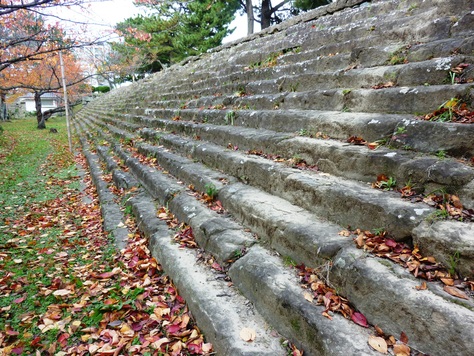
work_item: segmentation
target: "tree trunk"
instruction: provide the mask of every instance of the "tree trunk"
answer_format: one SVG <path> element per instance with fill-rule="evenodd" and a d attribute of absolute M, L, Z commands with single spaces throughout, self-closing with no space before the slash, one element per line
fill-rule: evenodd
<path fill-rule="evenodd" d="M 41 97 L 41 93 L 39 92 L 35 92 L 34 95 L 35 104 L 37 121 L 38 125 L 37 128 L 40 129 L 45 129 L 46 127 L 44 118 L 42 112 Z"/>
<path fill-rule="evenodd" d="M 0 95 L 0 121 L 6 121 L 8 118 L 7 114 L 7 110 L 5 100 L 5 95 L 6 94 L 2 93 Z"/>
<path fill-rule="evenodd" d="M 249 36 L 253 34 L 254 32 L 254 15 L 252 3 L 252 0 L 246 0 L 246 4 L 247 20 L 247 26 L 248 30 L 247 35 Z"/>
<path fill-rule="evenodd" d="M 271 14 L 272 16 L 271 1 L 269 0 L 262 0 L 261 17 L 261 28 L 262 30 L 266 28 L 270 27 L 271 23 Z"/>

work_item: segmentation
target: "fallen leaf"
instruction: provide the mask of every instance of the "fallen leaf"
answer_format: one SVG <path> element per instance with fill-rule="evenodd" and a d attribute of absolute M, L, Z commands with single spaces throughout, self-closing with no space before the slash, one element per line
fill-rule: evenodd
<path fill-rule="evenodd" d="M 408 344 L 408 338 L 406 334 L 402 331 L 400 337 L 400 341 L 405 344 Z"/>
<path fill-rule="evenodd" d="M 440 278 L 440 279 L 445 285 L 452 286 L 454 285 L 454 279 L 450 278 Z"/>
<path fill-rule="evenodd" d="M 451 195 L 451 199 L 455 208 L 459 209 L 463 209 L 463 206 L 459 198 L 455 195 Z"/>
<path fill-rule="evenodd" d="M 369 338 L 368 342 L 371 347 L 377 351 L 383 353 L 383 354 L 387 354 L 388 353 L 388 349 L 386 341 L 383 338 L 372 335 L 370 335 Z"/>
<path fill-rule="evenodd" d="M 247 342 L 251 342 L 255 340 L 256 336 L 256 331 L 250 328 L 243 328 L 240 332 L 240 336 L 243 340 Z"/>
<path fill-rule="evenodd" d="M 307 292 L 304 292 L 304 297 L 307 301 L 312 302 L 314 299 L 311 293 Z"/>
<path fill-rule="evenodd" d="M 418 290 L 426 290 L 427 288 L 427 283 L 424 281 L 423 281 L 420 286 L 418 286 L 414 287 Z"/>
<path fill-rule="evenodd" d="M 71 291 L 66 289 L 59 289 L 61 290 L 57 290 L 52 293 L 55 296 L 65 296 L 71 293 Z"/>
<path fill-rule="evenodd" d="M 411 353 L 410 347 L 404 344 L 397 344 L 393 346 L 393 351 L 395 355 L 396 356 L 410 356 L 410 351 Z"/>
<path fill-rule="evenodd" d="M 445 291 L 451 295 L 459 298 L 468 300 L 470 298 L 464 292 L 457 288 L 452 286 L 445 285 L 443 289 Z"/>
<path fill-rule="evenodd" d="M 350 231 L 346 230 L 343 230 L 338 233 L 340 236 L 349 237 L 351 235 Z"/>
<path fill-rule="evenodd" d="M 358 312 L 354 312 L 351 318 L 353 322 L 361 326 L 365 327 L 369 327 L 367 320 L 363 314 Z"/>

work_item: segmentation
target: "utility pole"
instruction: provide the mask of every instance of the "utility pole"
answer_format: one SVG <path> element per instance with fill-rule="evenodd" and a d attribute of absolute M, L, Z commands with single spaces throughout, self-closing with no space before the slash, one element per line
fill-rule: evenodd
<path fill-rule="evenodd" d="M 59 51 L 60 62 L 62 81 L 63 90 L 64 94 L 64 100 L 66 116 L 67 129 L 68 137 L 69 149 L 72 154 L 72 146 L 71 135 L 70 126 L 69 109 L 68 104 L 67 89 L 65 77 L 64 65 L 61 51 Z"/>

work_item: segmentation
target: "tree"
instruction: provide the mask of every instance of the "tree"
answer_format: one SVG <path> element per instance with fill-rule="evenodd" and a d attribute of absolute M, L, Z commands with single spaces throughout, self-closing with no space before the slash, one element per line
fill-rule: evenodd
<path fill-rule="evenodd" d="M 290 17 L 296 15 L 302 11 L 307 11 L 329 3 L 333 0 L 283 0 L 272 6 L 272 0 L 263 0 L 257 3 L 259 4 L 254 6 L 251 0 L 245 0 L 247 1 L 240 0 L 241 9 L 247 14 L 248 28 L 248 35 L 253 34 L 253 22 L 256 21 L 261 24 L 261 29 L 267 28 L 273 24 L 278 24 Z M 256 20 L 257 17 L 260 20 Z"/>
<path fill-rule="evenodd" d="M 53 14 L 52 9 L 59 7 L 80 6 L 86 0 L 0 0 L 0 72 L 12 64 L 24 61 L 37 60 L 41 60 L 43 56 L 52 52 L 72 49 L 92 45 L 101 39 L 92 39 L 86 38 L 80 39 L 81 35 L 78 33 L 70 33 L 66 36 L 60 25 L 58 20 L 73 22 L 72 20 L 64 20 Z M 48 23 L 44 20 L 48 17 L 57 21 Z"/>
<path fill-rule="evenodd" d="M 52 7 L 63 6 L 68 6 L 77 5 L 83 2 L 79 0 L 60 0 L 62 1 L 54 0 L 32 0 L 28 1 L 22 0 L 5 0 L 0 2 L 0 16 L 7 15 L 19 10 L 31 10 L 38 11 L 45 10 Z"/>
<path fill-rule="evenodd" d="M 207 0 L 174 1 L 140 0 L 137 5 L 146 7 L 152 15 L 146 16 L 141 15 L 134 18 L 130 18 L 118 24 L 116 28 L 119 34 L 124 37 L 124 42 L 113 44 L 113 48 L 130 63 L 140 62 L 139 72 L 143 73 L 160 71 L 166 65 L 178 62 L 187 57 L 199 54 L 221 44 L 223 39 L 230 31 L 229 26 L 239 5 L 239 1 Z"/>
<path fill-rule="evenodd" d="M 45 118 L 42 112 L 41 101 L 41 96 L 46 93 L 55 92 L 62 88 L 61 77 L 61 72 L 58 52 L 51 52 L 40 61 L 27 61 L 18 63 L 4 71 L 0 73 L 0 89 L 5 91 L 12 90 L 19 90 L 25 92 L 32 92 L 34 96 L 38 128 L 45 129 Z M 83 84 L 84 78 L 82 69 L 71 53 L 67 53 L 63 56 L 66 69 L 66 82 L 70 93 L 69 95 L 73 97 L 85 92 L 91 91 Z"/>

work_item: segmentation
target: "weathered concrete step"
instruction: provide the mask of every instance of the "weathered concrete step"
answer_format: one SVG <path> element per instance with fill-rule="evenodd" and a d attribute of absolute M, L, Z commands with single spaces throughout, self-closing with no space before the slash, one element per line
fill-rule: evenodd
<path fill-rule="evenodd" d="M 474 224 L 470 223 L 462 223 L 455 221 L 437 221 L 433 222 L 424 222 L 414 229 L 414 242 L 420 246 L 426 253 L 433 256 L 446 266 L 453 269 L 462 276 L 472 278 L 474 277 Z"/>
<path fill-rule="evenodd" d="M 97 189 L 98 196 L 100 201 L 100 205 L 101 213 L 104 218 L 103 226 L 106 231 L 113 234 L 116 246 L 119 250 L 125 247 L 129 232 L 123 223 L 123 215 L 119 207 L 115 201 L 115 197 L 113 193 L 111 193 L 107 187 L 107 183 L 102 180 L 101 177 L 102 173 L 99 164 L 99 159 L 97 155 L 91 153 L 89 150 L 88 144 L 84 137 L 82 137 L 81 142 L 91 175 L 92 180 Z M 78 126 L 75 130 L 81 130 Z"/>
<path fill-rule="evenodd" d="M 303 348 L 305 355 L 345 355 L 349 352 L 354 355 L 377 355 L 375 351 L 371 350 L 367 343 L 370 334 L 369 330 L 360 327 L 339 315 L 330 320 L 322 315 L 323 306 L 317 307 L 304 298 L 301 288 L 295 280 L 295 274 L 284 266 L 280 258 L 258 246 L 251 248 L 247 254 L 230 267 L 229 273 L 235 286 L 250 300 L 254 303 L 257 310 L 283 335 L 291 335 L 291 339 L 299 340 L 295 343 Z"/>
<path fill-rule="evenodd" d="M 262 318 L 248 307 L 248 301 L 233 289 L 228 287 L 227 282 L 218 279 L 209 269 L 197 264 L 195 254 L 189 251 L 184 251 L 175 244 L 170 244 L 170 238 L 173 232 L 168 230 L 166 224 L 156 218 L 156 210 L 153 202 L 143 193 L 128 201 L 134 210 L 141 226 L 146 225 L 146 232 L 154 231 L 149 237 L 152 254 L 159 260 L 180 290 L 180 294 L 184 296 L 200 328 L 205 332 L 207 339 L 212 342 L 216 351 L 223 355 L 286 355 L 285 351 L 281 346 L 278 338 L 270 334 L 271 330 Z M 93 180 L 97 187 L 101 203 L 105 226 L 113 224 L 115 229 L 109 230 L 119 242 L 119 246 L 124 243 L 115 224 L 117 216 L 124 218 L 120 212 L 111 216 L 108 212 L 112 204 L 107 195 L 112 195 L 100 178 L 101 173 L 97 163 L 97 157 L 89 152 L 88 142 L 81 138 L 86 156 L 91 170 Z M 257 339 L 251 343 L 243 341 L 239 334 L 244 327 L 253 328 L 257 333 Z"/>
<path fill-rule="evenodd" d="M 416 290 L 421 282 L 410 275 L 408 271 L 388 261 L 372 257 L 363 251 L 354 247 L 342 251 L 334 260 L 334 266 L 330 278 L 332 284 L 337 288 L 338 292 L 347 297 L 367 318 L 371 324 L 378 325 L 388 334 L 399 335 L 403 332 L 408 336 L 410 344 L 419 350 L 431 355 L 470 355 L 474 346 L 474 304 L 472 300 L 464 300 L 453 297 L 443 291 L 441 286 L 436 283 L 428 283 L 428 290 Z"/>
<path fill-rule="evenodd" d="M 389 83 L 393 86 L 414 86 L 447 84 L 450 80 L 450 69 L 461 63 L 473 63 L 474 59 L 466 56 L 438 58 L 421 62 L 398 65 L 385 65 L 387 60 L 380 62 L 381 66 L 374 68 L 348 69 L 348 65 L 337 70 L 329 71 L 323 68 L 311 68 L 299 66 L 282 66 L 251 70 L 247 70 L 237 67 L 235 72 L 224 76 L 220 73 L 215 73 L 211 76 L 199 81 L 193 81 L 190 87 L 189 80 L 180 85 L 169 87 L 168 91 L 161 92 L 161 100 L 189 100 L 196 97 L 237 93 L 241 95 L 246 95 L 285 92 L 292 92 L 341 88 L 351 88 L 346 90 L 358 88 L 369 88 L 376 85 Z M 153 101 L 149 96 L 148 101 Z"/>
<path fill-rule="evenodd" d="M 474 156 L 474 125 L 424 121 L 408 115 L 387 115 L 372 113 L 346 113 L 333 111 L 299 110 L 287 110 L 283 111 L 267 110 L 244 110 L 154 109 L 139 108 L 134 111 L 138 114 L 107 114 L 112 118 L 119 117 L 136 123 L 140 126 L 163 128 L 163 123 L 160 119 L 171 119 L 177 117 L 182 121 L 189 121 L 207 123 L 217 125 L 227 125 L 231 124 L 229 117 L 232 116 L 232 122 L 236 126 L 297 134 L 301 132 L 314 135 L 326 136 L 345 141 L 351 136 L 361 137 L 369 142 L 384 140 L 394 147 L 434 154 L 442 150 L 451 156 L 468 158 Z M 312 162 L 309 151 L 305 158 L 308 162 Z"/>
<path fill-rule="evenodd" d="M 142 229 L 151 232 L 148 236 L 151 251 L 178 288 L 179 292 L 185 299 L 198 323 L 199 327 L 203 330 L 207 339 L 211 341 L 217 353 L 223 355 L 285 355 L 285 350 L 280 344 L 279 338 L 271 335 L 271 327 L 249 305 L 247 300 L 234 288 L 228 286 L 228 282 L 221 279 L 207 267 L 198 263 L 196 253 L 188 249 L 183 249 L 169 241 L 173 232 L 168 230 L 166 223 L 156 218 L 156 209 L 152 200 L 143 194 L 132 199 L 129 203 L 132 207 Z M 257 336 L 253 342 L 246 342 L 240 336 L 240 331 L 245 328 L 250 328 L 256 331 Z"/>
<path fill-rule="evenodd" d="M 309 265 L 318 265 L 325 256 L 314 257 L 314 250 L 326 256 L 339 252 L 338 256 L 333 257 L 336 270 L 329 275 L 329 279 L 344 297 L 354 293 L 354 298 L 348 298 L 368 319 L 371 323 L 377 324 L 386 332 L 398 335 L 403 331 L 408 335 L 411 344 L 420 350 L 435 355 L 440 355 L 448 349 L 444 340 L 416 336 L 421 324 L 428 326 L 426 321 L 436 304 L 437 319 L 443 320 L 441 328 L 446 329 L 447 337 L 461 343 L 462 350 L 468 350 L 472 341 L 469 337 L 459 336 L 458 330 L 463 330 L 473 321 L 472 302 L 468 301 L 459 305 L 453 302 L 434 285 L 429 284 L 432 291 L 415 292 L 414 287 L 420 283 L 410 277 L 407 272 L 389 262 L 367 257 L 362 251 L 351 247 L 352 242 L 337 235 L 337 230 L 316 224 L 312 219 L 304 218 L 300 223 L 298 217 L 304 217 L 303 210 L 293 211 L 292 206 L 269 195 L 239 184 L 232 184 L 223 187 L 219 193 L 219 198 L 235 215 L 240 217 L 258 233 L 270 239 L 269 244 L 284 256 L 295 257 L 295 261 L 301 261 L 295 242 L 305 247 L 312 246 L 303 261 Z M 313 340 L 311 335 L 317 332 L 306 325 L 319 329 L 329 321 L 319 320 L 315 312 L 302 312 L 313 307 L 295 290 L 296 284 L 288 279 L 276 278 L 274 272 L 281 272 L 281 263 L 258 248 L 251 246 L 248 256 L 237 262 L 231 269 L 234 284 L 252 301 L 256 304 L 258 310 L 272 323 L 291 315 L 290 323 L 277 323 L 279 331 L 291 333 L 283 335 L 295 335 L 295 331 L 288 330 L 287 325 L 297 325 L 304 330 L 308 330 L 309 336 L 301 336 L 300 343 L 304 346 L 309 344 L 310 350 L 317 350 L 327 343 Z M 362 348 L 365 332 L 357 331 L 352 323 L 343 327 L 348 328 L 355 337 L 357 348 Z M 157 215 L 150 212 L 151 208 L 145 208 L 146 215 L 142 217 L 143 221 L 149 221 Z M 345 341 L 337 336 L 340 341 L 331 344 L 330 353 L 340 349 L 335 345 L 345 345 Z M 440 330 L 432 328 L 424 334 L 435 335 Z M 317 245 L 307 242 L 320 235 Z M 238 206 L 241 210 L 236 214 L 232 205 Z M 323 340 L 332 339 L 329 335 L 323 334 Z M 384 303 L 388 299 L 392 300 L 389 306 Z M 326 326 L 339 328 L 338 324 Z M 301 242 L 301 236 L 309 235 Z M 372 297 L 368 299 L 365 293 L 369 293 Z M 282 242 L 278 240 L 286 238 L 287 242 Z M 406 298 L 412 302 L 406 305 Z M 347 323 L 341 318 L 338 322 Z M 286 250 L 281 244 L 287 244 Z M 415 293 L 424 293 L 421 297 Z M 380 303 L 372 303 L 375 299 Z M 265 255 L 264 259 L 257 258 Z M 404 311 L 400 316 L 400 310 Z"/>
<path fill-rule="evenodd" d="M 308 210 L 313 212 L 323 219 L 327 219 L 343 226 L 349 226 L 371 229 L 383 227 L 390 231 L 400 240 L 409 237 L 413 228 L 432 212 L 431 208 L 424 204 L 415 204 L 401 200 L 397 194 L 373 189 L 364 184 L 349 181 L 325 174 L 306 173 L 259 157 L 246 156 L 234 151 L 224 150 L 219 146 L 177 137 L 172 135 L 162 135 L 160 139 L 160 144 L 196 159 L 206 165 L 225 172 L 263 190 L 276 195 Z M 162 149 L 146 144 L 138 144 L 139 150 L 146 155 L 154 155 L 159 162 L 163 162 Z M 371 216 L 371 220 L 367 221 L 366 217 L 368 212 Z"/>
<path fill-rule="evenodd" d="M 344 70 L 333 72 L 308 72 L 304 74 L 289 75 L 283 71 L 276 74 L 275 79 L 258 81 L 246 81 L 249 83 L 244 88 L 246 93 L 259 94 L 267 93 L 308 91 L 318 89 L 348 88 L 346 90 L 361 88 L 369 89 L 373 86 L 389 83 L 389 85 L 401 87 L 408 86 L 433 85 L 446 84 L 449 79 L 449 70 L 460 63 L 473 63 L 474 59 L 463 56 L 456 57 L 440 58 L 421 62 L 404 64 L 395 66 L 378 66 L 378 67 Z"/>
<path fill-rule="evenodd" d="M 423 114 L 432 112 L 440 106 L 454 97 L 472 98 L 473 84 L 462 84 L 458 85 L 444 85 L 409 87 L 398 87 L 375 89 L 357 89 L 351 90 L 341 89 L 316 90 L 304 92 L 277 93 L 242 96 L 234 95 L 212 96 L 204 96 L 184 102 L 177 100 L 158 101 L 153 105 L 158 108 L 210 108 L 214 107 L 247 108 L 252 108 L 260 110 L 273 110 L 277 109 L 286 110 L 327 110 L 408 114 Z"/>
<path fill-rule="evenodd" d="M 177 184 L 176 179 L 155 169 L 142 164 L 117 145 L 113 145 L 114 149 L 138 180 L 147 190 L 151 196 L 159 201 L 162 206 L 168 206 L 173 213 L 177 216 L 179 220 L 192 226 L 195 237 L 200 246 L 213 254 L 222 265 L 233 259 L 238 252 L 246 249 L 255 243 L 255 239 L 239 225 L 227 216 L 218 214 L 204 206 L 186 191 L 182 184 Z M 228 177 L 210 170 L 196 169 L 191 165 L 181 169 L 179 178 L 188 182 L 192 182 L 198 190 L 205 191 L 206 184 L 215 183 L 218 189 L 224 185 L 220 182 L 225 178 L 230 181 Z M 101 132 L 102 139 L 114 141 Z M 183 165 L 189 162 L 183 159 Z M 170 173 L 175 173 L 172 168 Z"/>
<path fill-rule="evenodd" d="M 295 157 L 303 159 L 309 164 L 316 164 L 320 171 L 351 179 L 373 182 L 378 175 L 383 174 L 396 178 L 400 184 L 409 181 L 420 188 L 424 187 L 426 191 L 432 191 L 444 186 L 456 189 L 461 187 L 472 181 L 474 177 L 474 169 L 453 159 L 440 159 L 436 157 L 430 157 L 420 156 L 413 152 L 402 150 L 398 151 L 381 147 L 376 150 L 371 150 L 364 146 L 357 146 L 338 141 L 296 137 L 292 134 L 283 134 L 271 131 L 253 129 L 231 126 L 225 126 L 206 124 L 196 124 L 191 122 L 154 119 L 153 124 L 146 127 L 156 127 L 165 131 L 178 133 L 208 141 L 226 147 L 230 145 L 241 150 L 262 150 L 267 153 L 278 155 L 288 158 Z M 147 128 L 138 132 L 145 138 L 151 137 L 155 139 L 161 134 Z M 140 129 L 140 125 L 120 121 L 117 125 L 127 126 L 131 129 L 136 131 Z"/>

